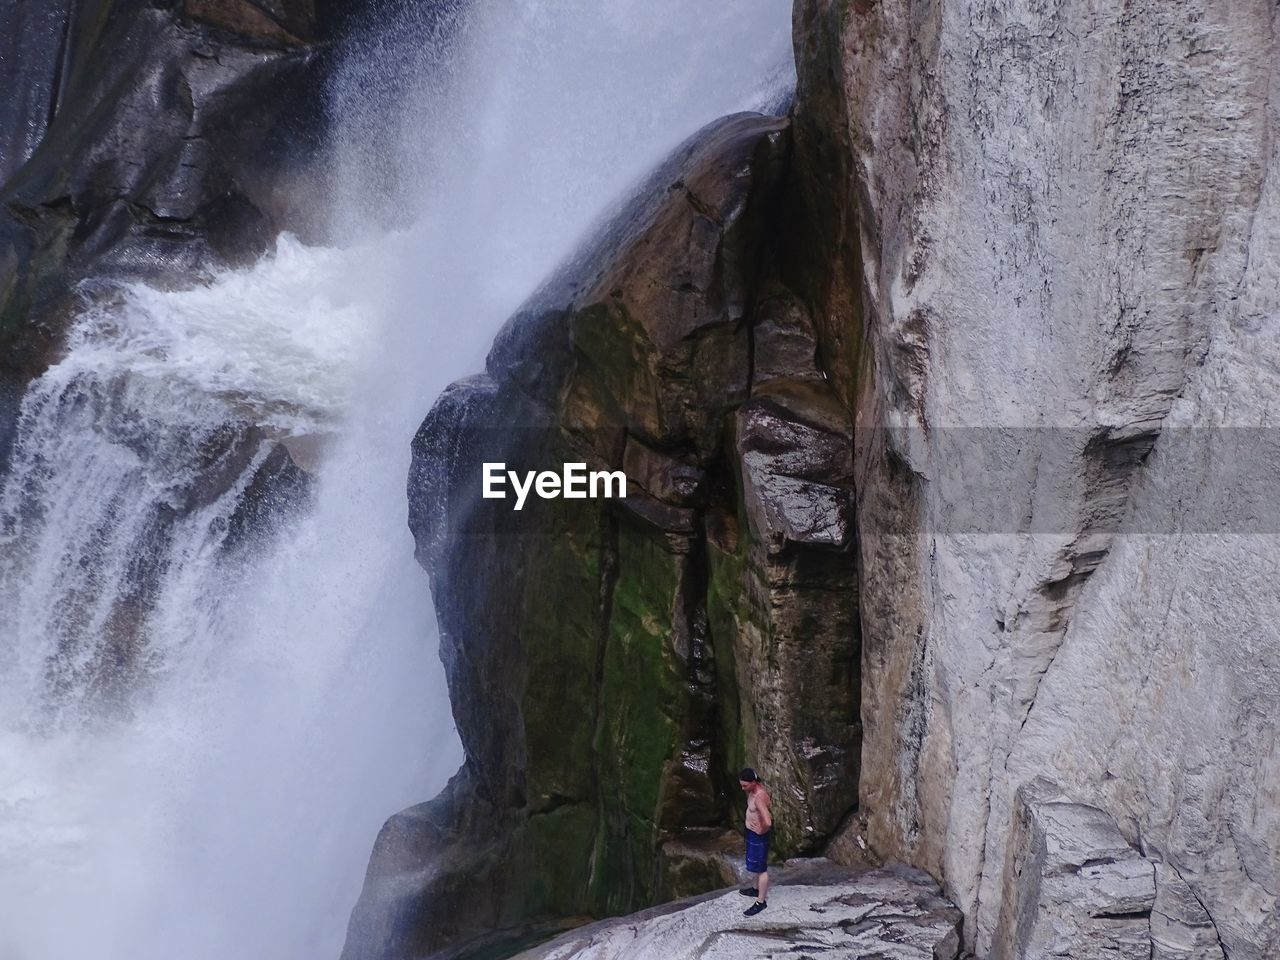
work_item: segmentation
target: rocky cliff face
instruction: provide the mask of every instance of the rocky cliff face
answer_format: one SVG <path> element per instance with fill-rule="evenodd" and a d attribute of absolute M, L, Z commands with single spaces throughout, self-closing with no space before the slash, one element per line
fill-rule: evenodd
<path fill-rule="evenodd" d="M 432 573 L 442 647 L 467 765 L 442 799 L 394 818 L 380 837 L 348 943 L 348 958 L 415 956 L 483 932 L 576 915 L 608 915 L 726 883 L 713 856 L 740 818 L 736 769 L 754 762 L 774 790 L 782 850 L 816 850 L 855 804 L 858 743 L 856 585 L 852 551 L 851 426 L 847 411 L 816 366 L 816 338 L 808 314 L 773 271 L 790 139 L 786 120 L 744 114 L 728 118 L 697 135 L 497 339 L 485 375 L 453 385 L 415 439 L 409 502 L 420 558 Z M 628 475 L 626 499 L 531 501 L 518 513 L 509 501 L 480 499 L 482 463 L 500 461 L 521 472 L 577 461 Z"/>
<path fill-rule="evenodd" d="M 989 957 L 1270 958 L 1280 953 L 1280 755 L 1273 712 L 1280 688 L 1273 412 L 1277 374 L 1276 11 L 1267 1 L 1101 4 L 1029 0 L 798 0 L 794 13 L 799 87 L 791 118 L 731 117 L 692 140 L 498 338 L 485 374 L 450 389 L 417 436 L 410 499 L 421 560 L 431 570 L 466 765 L 443 798 L 395 817 L 380 837 L 347 952 L 353 957 L 413 955 L 486 932 L 625 910 L 722 881 L 717 859 L 738 822 L 733 769 L 750 760 L 774 787 L 784 851 L 822 850 L 857 803 L 873 851 L 929 870 L 964 910 L 967 946 Z M 310 181 L 328 39 L 352 8 L 297 0 L 66 0 L 0 10 L 0 83 L 22 92 L 0 107 L 0 462 L 24 383 L 50 362 L 83 278 L 157 278 L 255 257 L 281 227 L 313 228 L 300 183 Z M 627 473 L 625 502 L 479 501 L 480 464 L 490 459 L 524 471 L 574 460 Z"/>
<path fill-rule="evenodd" d="M 858 799 L 873 851 L 927 868 L 964 909 L 966 943 L 982 957 L 1271 957 L 1280 949 L 1276 907 L 1280 764 L 1271 706 L 1280 690 L 1271 415 L 1279 276 L 1275 264 L 1275 8 L 1267 3 L 1122 6 L 994 0 L 976 5 L 799 0 L 795 20 L 800 85 L 763 251 L 740 314 L 748 346 L 744 367 L 732 328 L 654 325 L 680 292 L 703 294 L 686 263 L 652 259 L 644 244 L 614 248 L 593 276 L 520 320 L 497 346 L 488 376 L 454 389 L 419 435 L 413 494 L 420 549 L 435 578 L 469 763 L 448 804 L 476 794 L 524 822 L 586 802 L 591 875 L 571 878 L 576 890 L 607 879 L 610 845 L 639 857 L 690 830 L 726 826 L 730 760 L 749 754 L 781 783 L 788 844 L 817 846 L 832 834 L 854 776 L 857 729 L 832 720 L 856 702 L 864 725 Z M 476 430 L 533 407 L 540 412 L 525 458 L 574 456 L 626 469 L 642 497 L 600 520 L 594 536 L 569 535 L 565 511 L 538 521 L 545 570 L 578 570 L 576 584 L 477 555 L 491 520 L 467 506 L 460 531 L 439 519 L 477 469 Z M 614 667 L 658 692 L 657 650 L 694 697 L 655 696 L 633 708 Z M 555 675 L 556 704 L 589 712 L 540 739 L 538 677 Z M 621 897 L 576 901 L 594 913 L 663 892 L 663 872 L 625 878 Z M 554 760 L 592 756 L 585 791 Z M 635 300 L 627 283 L 645 275 L 667 300 Z M 695 262 L 681 230 L 651 239 Z M 470 591 L 475 628 L 450 611 Z M 463 465 L 448 485 L 430 475 L 450 459 Z M 856 540 L 857 585 L 840 549 Z M 861 635 L 860 679 L 845 659 Z M 395 875 L 374 864 L 370 889 Z M 517 557 L 532 549 L 502 529 Z M 851 531 L 844 494 L 857 489 Z M 479 710 L 501 718 L 486 734 Z"/>
<path fill-rule="evenodd" d="M 317 174 L 312 152 L 318 144 L 323 76 L 316 45 L 329 27 L 310 0 L 255 4 L 246 0 L 190 0 L 160 4 L 131 0 L 72 0 L 37 11 L 29 4 L 9 4 L 0 25 L 11 55 L 3 58 L 6 77 L 23 95 L 7 101 L 0 117 L 0 204 L 0 352 L 3 378 L 20 382 L 39 372 L 58 347 L 77 283 L 87 276 L 186 283 L 214 266 L 253 261 L 283 227 L 306 228 L 310 212 L 295 188 L 298 177 Z"/>
<path fill-rule="evenodd" d="M 318 177 L 324 86 L 335 60 L 326 43 L 345 20 L 308 0 L 196 0 L 156 3 L 139 0 L 71 0 L 51 4 L 11 3 L 0 10 L 0 81 L 19 94 L 0 103 L 0 481 L 14 462 L 38 463 L 37 436 L 26 449 L 12 450 L 23 429 L 19 413 L 28 384 L 59 358 L 70 322 L 85 306 L 114 304 L 118 283 L 143 279 L 156 286 L 191 285 L 219 268 L 253 261 L 285 227 L 312 232 L 319 224 L 298 182 Z M 309 478 L 249 414 L 226 407 L 225 422 L 174 425 L 169 439 L 132 404 L 127 375 L 98 382 L 89 375 L 51 395 L 27 394 L 27 431 L 48 412 L 94 405 L 98 412 L 92 427 L 168 482 L 169 494 L 135 530 L 139 554 L 129 587 L 109 617 L 111 657 L 92 668 L 117 684 L 136 680 L 137 633 L 150 606 L 175 524 L 240 484 L 245 494 L 228 524 L 225 548 L 252 543 L 309 496 Z M 38 516 L 44 486 L 32 481 L 19 493 L 23 515 Z"/>
<path fill-rule="evenodd" d="M 801 87 L 796 123 L 797 164 L 834 205 L 820 226 L 825 267 L 804 288 L 836 377 L 855 398 L 865 732 L 861 800 L 876 851 L 921 865 L 940 878 L 967 913 L 967 936 L 981 956 L 1059 956 L 1054 938 L 1072 930 L 1069 956 L 1270 957 L 1280 952 L 1277 916 L 1280 770 L 1273 705 L 1280 688 L 1272 434 L 1277 290 L 1275 7 L 1267 2 L 1105 5 L 997 0 L 976 4 L 799 2 L 796 17 Z"/>

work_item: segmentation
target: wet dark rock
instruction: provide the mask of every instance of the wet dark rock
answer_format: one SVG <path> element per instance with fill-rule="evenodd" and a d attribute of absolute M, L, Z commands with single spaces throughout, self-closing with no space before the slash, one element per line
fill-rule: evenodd
<path fill-rule="evenodd" d="M 77 309 L 75 285 L 87 277 L 146 281 L 166 285 L 189 283 L 219 266 L 252 262 L 284 227 L 314 237 L 323 226 L 303 184 L 321 175 L 319 148 L 325 124 L 319 96 L 336 61 L 321 44 L 332 27 L 308 0 L 198 0 L 159 4 L 135 0 L 70 0 L 35 14 L 31 4 L 11 4 L 2 16 L 22 47 L 15 57 L 0 59 L 21 95 L 6 104 L 0 122 L 0 365 L 8 376 L 24 381 L 39 373 L 55 354 L 69 316 Z"/>
<path fill-rule="evenodd" d="M 750 883 L 750 876 L 745 869 L 745 843 L 743 834 L 738 831 L 708 831 L 704 834 L 691 830 L 663 843 L 659 851 L 662 885 L 657 894 L 663 902 L 702 894 L 709 890 Z"/>
<path fill-rule="evenodd" d="M 0 474 L 5 469 L 19 399 L 27 384 L 57 358 L 67 327 L 86 302 L 109 302 L 120 282 L 143 280 L 157 286 L 187 286 L 226 266 L 253 262 L 284 228 L 312 239 L 322 236 L 324 211 L 314 206 L 315 182 L 324 175 L 325 92 L 355 34 L 372 29 L 385 10 L 374 0 L 338 5 L 331 0 L 65 0 L 48 4 L 14 3 L 0 8 L 0 87 L 15 94 L 0 101 Z"/>
<path fill-rule="evenodd" d="M 684 458 L 663 453 L 645 444 L 633 436 L 627 436 L 622 465 L 627 475 L 638 488 L 664 503 L 676 506 L 696 506 L 705 495 L 706 471 Z"/>
<path fill-rule="evenodd" d="M 268 452 L 254 471 L 240 498 L 234 513 L 229 517 L 224 549 L 237 549 L 262 545 L 297 516 L 311 501 L 315 485 L 312 476 L 297 465 L 283 443 L 269 442 Z"/>
<path fill-rule="evenodd" d="M 21 403 L 22 387 L 16 381 L 0 378 L 0 464 L 9 463 L 9 453 L 16 435 L 19 412 Z M 0 478 L 4 471 L 0 468 Z"/>
<path fill-rule="evenodd" d="M 758 391 L 737 414 L 738 452 L 742 467 L 745 506 L 753 532 L 771 553 L 779 553 L 789 544 L 806 544 L 844 549 L 853 543 L 852 426 L 844 409 L 826 385 L 776 380 L 766 389 Z"/>
<path fill-rule="evenodd" d="M 817 340 L 811 317 L 807 308 L 799 298 L 783 286 L 764 295 L 758 306 L 754 330 L 754 356 L 753 383 L 762 384 L 779 377 L 790 378 L 822 379 L 817 364 Z"/>
<path fill-rule="evenodd" d="M 42 3 L 8 3 L 0 7 L 0 88 L 6 92 L 0 100 L 0 183 L 5 182 L 27 159 L 43 137 L 55 108 L 61 67 L 65 52 L 69 13 L 74 0 L 50 0 Z"/>
<path fill-rule="evenodd" d="M 182 9 L 188 17 L 229 31 L 238 37 L 269 45 L 298 46 L 316 39 L 317 24 L 312 0 L 183 0 Z"/>
<path fill-rule="evenodd" d="M 856 797 L 857 630 L 849 538 L 796 537 L 778 557 L 740 498 L 748 470 L 734 437 L 744 404 L 751 408 L 744 445 L 809 484 L 848 484 L 849 417 L 830 409 L 834 396 L 816 376 L 800 320 L 777 314 L 787 295 L 771 271 L 777 205 L 789 144 L 786 120 L 742 114 L 715 123 L 687 142 L 498 335 L 483 376 L 459 382 L 444 393 L 414 440 L 409 502 L 419 558 L 431 573 L 445 665 L 466 760 L 463 773 L 430 808 L 431 818 L 394 818 L 374 855 L 347 945 L 346 960 L 423 955 L 494 935 L 620 912 L 724 882 L 722 839 L 741 828 L 736 769 L 750 757 L 780 797 L 779 847 L 814 850 L 844 818 Z M 555 469 L 568 460 L 628 474 L 626 500 L 530 501 L 516 514 L 509 501 L 480 499 L 481 463 L 499 461 L 512 470 Z M 776 387 L 751 396 L 755 327 L 767 314 Z M 777 673 L 773 649 L 796 644 L 807 648 L 794 670 Z M 815 436 L 846 449 L 806 453 L 802 447 Z M 801 345 L 773 349 L 776 329 Z M 781 434 L 766 443 L 769 415 Z M 765 292 L 778 303 L 760 311 Z"/>

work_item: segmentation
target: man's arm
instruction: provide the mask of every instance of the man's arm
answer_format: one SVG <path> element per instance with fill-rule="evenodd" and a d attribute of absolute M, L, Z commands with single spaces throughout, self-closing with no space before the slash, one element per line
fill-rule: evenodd
<path fill-rule="evenodd" d="M 767 793 L 762 793 L 759 799 L 758 808 L 758 813 L 761 819 L 764 834 L 770 831 L 773 823 L 770 809 L 771 799 Z"/>

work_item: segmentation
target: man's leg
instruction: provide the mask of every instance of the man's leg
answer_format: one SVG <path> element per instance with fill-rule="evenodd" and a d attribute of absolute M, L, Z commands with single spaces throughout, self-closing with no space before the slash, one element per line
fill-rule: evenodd
<path fill-rule="evenodd" d="M 767 905 L 766 899 L 768 886 L 768 876 L 767 869 L 758 874 L 757 879 L 757 893 L 755 901 L 744 911 L 744 915 L 748 917 L 753 917 L 766 909 Z"/>
<path fill-rule="evenodd" d="M 768 842 L 767 837 L 748 832 L 747 837 L 747 864 L 748 870 L 758 865 L 760 871 L 751 871 L 756 877 L 755 902 L 743 914 L 748 917 L 755 916 L 766 908 L 766 898 L 768 885 Z"/>

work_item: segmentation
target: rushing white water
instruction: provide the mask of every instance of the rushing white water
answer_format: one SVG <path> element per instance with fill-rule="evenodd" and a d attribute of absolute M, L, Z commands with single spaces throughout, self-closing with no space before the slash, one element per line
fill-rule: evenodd
<path fill-rule="evenodd" d="M 785 0 L 561 0 L 495 0 L 470 6 L 448 45 L 411 58 L 383 56 L 427 42 L 404 25 L 363 50 L 334 97 L 341 124 L 333 221 L 349 234 L 343 248 L 309 249 L 286 237 L 258 266 L 181 293 L 135 288 L 80 318 L 65 359 L 30 388 L 0 505 L 0 960 L 310 960 L 337 956 L 375 832 L 389 813 L 433 795 L 460 760 L 439 665 L 425 574 L 415 566 L 404 498 L 409 438 L 443 384 L 477 368 L 497 326 L 575 244 L 592 222 L 675 143 L 715 116 L 760 104 L 788 81 L 789 5 Z M 275 532 L 238 523 L 246 489 L 278 438 L 328 437 L 315 458 L 313 495 Z M 371 76 L 408 63 L 417 72 L 404 103 L 381 102 Z M 402 228 L 379 236 L 367 211 L 398 207 Z"/>

